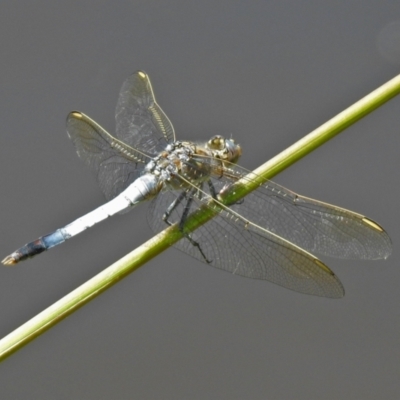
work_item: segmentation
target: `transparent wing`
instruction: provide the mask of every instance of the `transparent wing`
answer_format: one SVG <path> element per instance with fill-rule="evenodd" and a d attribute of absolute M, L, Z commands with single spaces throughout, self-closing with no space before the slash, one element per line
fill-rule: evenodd
<path fill-rule="evenodd" d="M 141 71 L 137 71 L 132 75 L 123 83 L 116 108 L 116 136 L 123 142 L 134 148 L 152 156 L 157 155 L 160 151 L 164 150 L 167 144 L 175 141 L 175 135 L 173 126 L 168 118 L 156 102 L 150 81 L 148 75 Z"/>
<path fill-rule="evenodd" d="M 230 208 L 244 217 L 254 222 L 271 232 L 311 252 L 340 258 L 361 259 L 376 259 L 387 258 L 391 253 L 391 241 L 387 233 L 375 222 L 364 216 L 342 208 L 298 195 L 272 181 L 268 181 L 245 197 L 241 202 L 231 205 Z M 246 181 L 252 181 L 256 176 L 239 166 L 232 164 L 225 168 L 224 174 L 219 180 L 217 185 L 220 189 L 238 179 L 242 178 Z"/>
<path fill-rule="evenodd" d="M 99 125 L 87 116 L 79 112 L 71 112 L 67 118 L 67 132 L 75 147 L 79 157 L 96 173 L 99 185 L 108 201 L 115 197 L 133 182 L 139 175 L 144 166 L 149 160 L 148 156 L 134 149 L 115 138 L 106 131 Z"/>
<path fill-rule="evenodd" d="M 344 295 L 343 286 L 331 270 L 320 261 L 308 253 L 279 237 L 253 224 L 248 223 L 229 211 L 222 211 L 211 220 L 193 232 L 190 237 L 199 244 L 203 253 L 211 265 L 226 271 L 246 277 L 266 280 L 295 291 L 325 297 L 338 298 Z M 148 221 L 153 230 L 157 232 L 165 228 L 166 224 L 161 218 L 168 207 L 176 198 L 176 192 L 170 191 L 165 191 L 152 201 L 148 214 Z M 205 258 L 198 249 L 186 237 L 178 242 L 173 246 L 205 263 Z M 179 223 L 186 204 L 183 200 L 169 216 L 169 221 L 173 223 Z M 208 197 L 199 195 L 194 198 L 193 210 L 197 209 L 200 204 L 205 204 Z"/>

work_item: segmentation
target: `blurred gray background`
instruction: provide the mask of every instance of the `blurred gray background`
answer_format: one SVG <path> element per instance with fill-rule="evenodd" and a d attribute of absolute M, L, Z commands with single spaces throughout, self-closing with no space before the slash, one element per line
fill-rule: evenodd
<path fill-rule="evenodd" d="M 114 109 L 123 80 L 138 68 L 149 73 L 158 101 L 170 118 L 180 139 L 206 139 L 215 134 L 232 135 L 245 149 L 240 164 L 252 170 L 400 72 L 400 4 L 397 0 L 329 1 L 119 1 L 2 1 L 0 6 L 1 234 L 1 258 L 26 242 L 62 226 L 102 204 L 104 200 L 93 175 L 78 158 L 65 132 L 65 117 L 70 110 L 82 110 L 113 133 Z M 400 399 L 400 331 L 399 200 L 400 98 L 394 99 L 274 179 L 279 183 L 302 194 L 363 213 L 385 226 L 393 241 L 393 255 L 386 261 L 351 261 L 321 258 L 337 273 L 346 288 L 346 296 L 338 301 L 298 294 L 269 283 L 232 276 L 201 263 L 172 248 L 0 364 L 0 397 L 7 399 Z M 12 269 L 0 268 L 0 332 L 1 338 L 152 236 L 145 217 L 146 204 L 129 213 L 109 220 L 57 248 Z"/>

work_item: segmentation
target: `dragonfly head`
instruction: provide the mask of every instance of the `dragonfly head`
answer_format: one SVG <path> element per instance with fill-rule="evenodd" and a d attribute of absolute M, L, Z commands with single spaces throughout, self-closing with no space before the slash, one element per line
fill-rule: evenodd
<path fill-rule="evenodd" d="M 213 153 L 214 157 L 227 161 L 234 163 L 236 163 L 241 155 L 242 151 L 240 145 L 236 144 L 233 139 L 227 139 L 219 135 L 214 136 L 207 142 L 206 147 L 210 149 Z"/>

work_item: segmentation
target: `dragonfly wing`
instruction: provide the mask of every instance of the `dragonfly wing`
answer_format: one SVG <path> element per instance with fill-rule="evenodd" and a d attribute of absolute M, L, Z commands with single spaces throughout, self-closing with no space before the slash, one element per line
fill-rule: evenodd
<path fill-rule="evenodd" d="M 79 156 L 96 174 L 101 189 L 108 200 L 112 199 L 130 185 L 139 175 L 144 166 L 149 160 L 145 154 L 141 153 L 115 138 L 106 131 L 99 125 L 87 116 L 79 112 L 71 112 L 67 118 L 67 132 L 74 145 Z"/>
<path fill-rule="evenodd" d="M 160 151 L 164 150 L 167 144 L 175 141 L 175 136 L 174 129 L 169 119 L 156 102 L 148 74 L 138 71 L 133 74 L 123 83 L 116 108 L 116 136 L 123 142 L 135 148 L 153 156 L 157 155 Z"/>
<path fill-rule="evenodd" d="M 271 181 L 267 181 L 236 204 L 231 205 L 230 208 L 271 232 L 311 252 L 340 258 L 361 259 L 376 259 L 387 258 L 391 253 L 391 241 L 387 233 L 375 222 L 364 216 L 342 208 L 295 194 L 289 190 Z M 245 175 L 248 171 L 236 165 L 232 165 L 227 168 L 219 183 L 220 187 L 230 184 L 241 177 L 246 181 L 251 181 L 255 179 L 255 174 Z"/>
<path fill-rule="evenodd" d="M 222 211 L 214 218 L 191 233 L 191 238 L 199 244 L 203 253 L 211 265 L 234 274 L 257 279 L 264 279 L 292 290 L 303 293 L 332 298 L 338 298 L 344 296 L 344 289 L 339 280 L 331 270 L 315 257 L 281 238 L 253 224 L 249 224 L 228 211 Z M 176 192 L 167 191 L 159 194 L 157 198 L 152 201 L 148 214 L 148 221 L 153 230 L 157 232 L 165 228 L 166 224 L 161 217 L 168 207 L 176 198 Z M 206 262 L 205 258 L 200 252 L 186 237 L 174 244 L 175 247 L 201 261 Z M 179 223 L 186 202 L 182 202 L 170 215 L 169 222 Z M 201 204 L 205 204 L 206 197 L 201 200 L 197 196 L 194 200 L 197 206 L 193 205 L 193 211 Z"/>

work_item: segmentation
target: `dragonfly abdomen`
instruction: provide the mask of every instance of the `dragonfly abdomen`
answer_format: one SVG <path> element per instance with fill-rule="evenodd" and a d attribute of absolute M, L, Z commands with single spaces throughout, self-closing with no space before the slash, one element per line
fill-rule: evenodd
<path fill-rule="evenodd" d="M 6 265 L 12 265 L 41 253 L 55 246 L 93 226 L 98 223 L 120 212 L 130 208 L 158 193 L 161 188 L 159 184 L 159 178 L 150 174 L 146 174 L 138 179 L 119 195 L 107 203 L 62 228 L 58 229 L 52 233 L 41 237 L 23 246 L 5 258 L 2 263 Z"/>
<path fill-rule="evenodd" d="M 50 234 L 41 237 L 31 242 L 26 244 L 5 258 L 2 262 L 6 265 L 12 265 L 17 263 L 17 262 L 25 260 L 41 253 L 59 244 L 63 243 L 66 239 L 63 234 L 62 229 L 59 229 L 54 232 Z"/>

